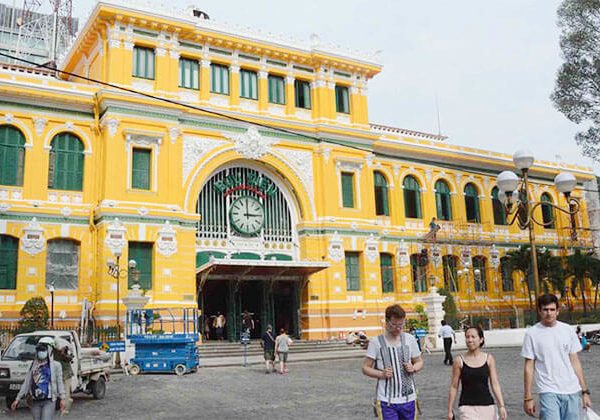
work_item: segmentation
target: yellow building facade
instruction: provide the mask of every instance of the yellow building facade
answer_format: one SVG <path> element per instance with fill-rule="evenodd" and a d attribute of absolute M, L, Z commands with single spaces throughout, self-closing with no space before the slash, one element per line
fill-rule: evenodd
<path fill-rule="evenodd" d="M 441 136 L 368 123 L 367 84 L 382 68 L 374 57 L 321 46 L 315 39 L 305 45 L 232 28 L 188 14 L 138 10 L 100 1 L 64 59 L 58 77 L 51 71 L 6 67 L 0 70 L 0 158 L 0 323 L 15 323 L 25 301 L 38 295 L 50 300 L 49 287 L 54 287 L 55 320 L 68 325 L 79 322 L 83 305 L 93 305 L 94 318 L 102 324 L 115 325 L 118 290 L 122 298 L 132 281 L 126 270 L 128 260 L 136 260 L 139 281 L 149 299 L 148 307 L 199 306 L 204 322 L 220 312 L 227 316 L 229 338 L 239 334 L 242 310 L 250 310 L 262 328 L 270 323 L 308 339 L 329 338 L 351 330 L 379 331 L 384 307 L 396 301 L 412 312 L 427 293 L 430 280 L 453 291 L 460 311 L 465 314 L 489 311 L 510 313 L 529 304 L 520 276 L 503 270 L 502 256 L 528 241 L 527 232 L 507 223 L 494 191 L 496 174 L 513 166 L 509 155 L 453 145 Z M 573 195 L 582 199 L 582 210 L 577 216 L 578 242 L 570 241 L 569 218 L 538 207 L 537 219 L 554 221 L 546 228 L 535 226 L 537 243 L 557 253 L 568 247 L 592 248 L 583 184 L 596 180 L 590 168 L 538 161 L 530 171 L 533 198 L 565 206 L 565 201 L 552 186 L 555 174 L 566 169 L 577 177 L 578 187 Z M 120 256 L 121 277 L 118 284 L 106 268 Z M 433 216 L 441 227 L 434 241 L 425 239 Z"/>

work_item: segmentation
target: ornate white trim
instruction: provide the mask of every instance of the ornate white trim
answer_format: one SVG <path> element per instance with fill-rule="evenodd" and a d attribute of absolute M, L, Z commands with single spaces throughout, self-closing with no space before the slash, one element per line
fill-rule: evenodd
<path fill-rule="evenodd" d="M 376 261 L 378 254 L 378 241 L 374 236 L 373 234 L 370 234 L 369 238 L 365 241 L 365 254 L 369 262 L 373 263 Z"/>
<path fill-rule="evenodd" d="M 265 155 L 271 152 L 271 148 L 273 145 L 278 143 L 278 141 L 274 139 L 263 137 L 258 131 L 256 127 L 252 126 L 244 133 L 226 136 L 235 142 L 234 149 L 242 156 L 248 159 L 257 160 L 261 158 Z"/>
<path fill-rule="evenodd" d="M 329 244 L 328 249 L 329 259 L 335 262 L 338 262 L 344 259 L 344 255 L 343 240 L 339 235 L 337 231 L 335 231 L 333 236 L 329 240 Z"/>
<path fill-rule="evenodd" d="M 166 221 L 164 227 L 159 231 L 159 235 L 158 239 L 156 243 L 157 247 L 157 250 L 161 255 L 169 257 L 176 253 L 178 248 L 177 244 L 176 233 L 175 229 L 171 226 L 169 221 Z"/>
<path fill-rule="evenodd" d="M 311 200 L 313 200 L 314 194 L 313 157 L 311 152 L 307 151 L 285 149 L 283 148 L 276 148 L 278 157 L 294 169 L 294 171 L 301 181 L 308 193 Z"/>
<path fill-rule="evenodd" d="M 228 142 L 221 140 L 213 139 L 189 136 L 183 136 L 183 153 L 182 176 L 182 181 L 184 185 L 190 173 L 196 165 L 201 159 L 205 160 L 210 152 L 214 149 Z"/>
<path fill-rule="evenodd" d="M 30 222 L 26 228 L 24 228 L 24 232 L 23 236 L 20 241 L 20 245 L 21 250 L 33 256 L 39 254 L 44 250 L 46 241 L 44 235 L 44 231 L 41 227 L 36 218 L 34 217 Z"/>
<path fill-rule="evenodd" d="M 401 240 L 396 253 L 396 258 L 397 262 L 400 267 L 405 267 L 409 265 L 410 263 L 409 249 L 407 244 L 402 240 Z"/>
<path fill-rule="evenodd" d="M 101 126 L 103 128 L 107 128 L 110 136 L 113 137 L 116 135 L 118 127 L 120 122 L 115 118 L 109 118 L 102 121 Z"/>
<path fill-rule="evenodd" d="M 127 243 L 126 236 L 127 230 L 117 217 L 111 224 L 107 226 L 107 230 L 106 237 L 104 242 L 106 246 L 110 249 L 113 254 L 122 254 L 123 249 Z"/>
<path fill-rule="evenodd" d="M 34 125 L 36 134 L 40 137 L 42 135 L 46 126 L 48 122 L 48 120 L 44 118 L 40 117 L 34 117 L 33 120 Z"/>
<path fill-rule="evenodd" d="M 168 128 L 169 136 L 172 144 L 174 144 L 178 137 L 181 135 L 182 131 L 180 127 L 178 126 L 175 126 Z"/>

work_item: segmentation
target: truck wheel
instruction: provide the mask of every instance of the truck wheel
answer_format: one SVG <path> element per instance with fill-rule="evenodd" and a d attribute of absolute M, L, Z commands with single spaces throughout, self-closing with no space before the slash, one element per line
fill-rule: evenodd
<path fill-rule="evenodd" d="M 6 405 L 9 410 L 11 409 L 11 406 L 14 401 L 15 401 L 16 397 L 16 395 L 6 395 L 5 400 L 6 398 Z"/>
<path fill-rule="evenodd" d="M 140 373 L 140 369 L 138 365 L 134 364 L 129 367 L 129 373 L 132 375 L 138 375 Z"/>
<path fill-rule="evenodd" d="M 180 376 L 184 375 L 187 369 L 186 369 L 185 365 L 181 364 L 177 364 L 174 370 L 177 375 Z"/>
<path fill-rule="evenodd" d="M 101 377 L 97 379 L 99 380 L 93 381 L 91 383 L 91 387 L 93 398 L 98 400 L 104 398 L 106 389 L 106 386 L 104 377 Z"/>

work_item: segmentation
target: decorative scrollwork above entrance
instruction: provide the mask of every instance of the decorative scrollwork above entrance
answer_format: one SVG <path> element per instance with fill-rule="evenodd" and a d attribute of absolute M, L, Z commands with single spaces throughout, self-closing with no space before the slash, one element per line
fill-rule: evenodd
<path fill-rule="evenodd" d="M 229 136 L 229 138 L 235 142 L 234 148 L 239 154 L 245 158 L 255 160 L 259 159 L 271 151 L 271 147 L 278 142 L 277 140 L 264 137 L 259 133 L 256 127 L 250 126 L 246 132 Z"/>

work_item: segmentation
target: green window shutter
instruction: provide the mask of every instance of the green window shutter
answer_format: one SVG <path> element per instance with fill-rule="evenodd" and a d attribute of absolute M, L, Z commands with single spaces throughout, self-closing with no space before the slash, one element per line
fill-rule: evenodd
<path fill-rule="evenodd" d="M 269 102 L 277 104 L 285 104 L 284 85 L 284 79 L 279 76 L 269 75 L 268 78 Z"/>
<path fill-rule="evenodd" d="M 465 204 L 466 210 L 467 222 L 476 223 L 480 223 L 480 215 L 479 202 L 478 191 L 474 185 L 469 183 L 465 187 L 464 191 L 465 195 Z"/>
<path fill-rule="evenodd" d="M 0 126 L 0 185 L 23 186 L 23 181 L 24 158 L 25 152 L 25 138 L 19 130 L 9 125 Z"/>
<path fill-rule="evenodd" d="M 225 66 L 213 63 L 211 66 L 211 92 L 220 94 L 229 95 L 229 69 Z"/>
<path fill-rule="evenodd" d="M 256 100 L 258 99 L 257 78 L 257 74 L 252 71 L 241 69 L 239 75 L 240 73 L 240 97 L 248 99 L 252 99 Z"/>
<path fill-rule="evenodd" d="M 133 68 L 132 75 L 135 77 L 150 79 L 155 79 L 155 54 L 153 49 L 135 46 L 133 53 Z"/>
<path fill-rule="evenodd" d="M 343 207 L 348 208 L 354 208 L 354 174 L 350 173 L 341 173 L 342 189 L 342 197 Z"/>
<path fill-rule="evenodd" d="M 133 148 L 132 165 L 132 188 L 150 190 L 150 184 L 151 150 L 147 149 Z"/>
<path fill-rule="evenodd" d="M 75 136 L 69 133 L 64 133 L 56 136 L 52 141 L 51 146 L 49 168 L 49 188 L 65 190 L 82 191 L 83 187 L 84 161 L 84 150 L 83 143 Z"/>
<path fill-rule="evenodd" d="M 382 293 L 389 293 L 394 292 L 394 276 L 392 258 L 391 254 L 380 254 L 380 265 L 382 284 Z"/>
<path fill-rule="evenodd" d="M 153 270 L 152 265 L 153 244 L 145 242 L 129 242 L 129 248 L 128 260 L 136 260 L 136 268 L 139 272 L 139 283 L 141 288 L 145 290 L 152 290 L 152 274 Z M 128 280 L 128 289 L 133 285 L 133 275 L 130 269 Z"/>
<path fill-rule="evenodd" d="M 346 252 L 345 255 L 346 275 L 347 289 L 349 291 L 360 291 L 360 258 L 359 253 L 355 252 Z"/>
<path fill-rule="evenodd" d="M 299 80 L 294 80 L 295 100 L 295 106 L 298 108 L 311 109 L 311 100 L 310 83 L 305 81 Z"/>
<path fill-rule="evenodd" d="M 16 288 L 17 271 L 18 263 L 18 239 L 7 235 L 0 235 L 0 289 L 9 290 L 15 290 Z"/>
<path fill-rule="evenodd" d="M 375 195 L 375 199 L 376 215 L 380 215 L 389 216 L 388 191 L 387 182 L 384 176 L 379 172 L 374 172 Z"/>
<path fill-rule="evenodd" d="M 179 63 L 179 87 L 190 89 L 199 90 L 199 65 L 197 61 L 192 59 L 180 58 Z"/>

